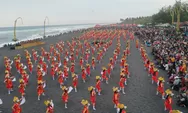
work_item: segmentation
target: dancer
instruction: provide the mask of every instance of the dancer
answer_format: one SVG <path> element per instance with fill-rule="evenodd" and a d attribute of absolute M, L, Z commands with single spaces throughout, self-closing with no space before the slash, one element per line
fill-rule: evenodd
<path fill-rule="evenodd" d="M 84 107 L 82 113 L 89 113 L 89 107 L 90 105 L 87 100 L 82 100 L 81 103 Z"/>
<path fill-rule="evenodd" d="M 62 100 L 65 104 L 65 108 L 69 108 L 67 107 L 68 101 L 68 97 L 69 99 L 68 92 L 68 88 L 65 86 L 62 87 L 63 92 L 62 96 Z"/>
<path fill-rule="evenodd" d="M 96 88 L 99 96 L 100 94 L 101 96 L 101 77 L 100 76 L 96 76 Z"/>
<path fill-rule="evenodd" d="M 42 94 L 44 96 L 45 95 L 44 92 L 44 86 L 45 82 L 41 81 L 38 81 L 37 91 L 38 97 L 38 99 L 39 101 Z"/>
<path fill-rule="evenodd" d="M 118 104 L 117 109 L 117 113 L 126 113 L 125 109 L 128 107 L 123 104 Z"/>
<path fill-rule="evenodd" d="M 96 95 L 95 88 L 93 86 L 89 86 L 91 87 L 88 87 L 88 91 L 90 92 L 90 100 L 93 106 L 93 110 L 97 110 L 95 109 L 96 103 Z"/>
<path fill-rule="evenodd" d="M 107 69 L 104 67 L 103 67 L 101 72 L 102 78 L 102 80 L 100 81 L 106 80 L 106 84 L 108 84 L 108 77 L 106 76 L 107 72 Z"/>
<path fill-rule="evenodd" d="M 54 113 L 54 104 L 52 100 L 46 100 L 45 102 L 44 100 L 44 104 L 48 107 L 46 109 L 46 113 Z"/>
<path fill-rule="evenodd" d="M 117 108 L 117 106 L 119 103 L 119 95 L 120 97 L 118 87 L 113 87 L 113 98 L 114 108 Z"/>
<path fill-rule="evenodd" d="M 120 90 L 122 90 L 122 93 L 125 94 L 124 87 L 125 89 L 125 83 L 126 81 L 125 74 L 121 73 L 120 76 L 119 87 L 120 85 Z"/>
<path fill-rule="evenodd" d="M 14 103 L 12 107 L 12 113 L 21 113 L 22 111 L 20 101 L 21 103 L 21 99 L 17 98 L 19 97 L 14 97 L 13 100 Z"/>
<path fill-rule="evenodd" d="M 172 97 L 170 97 L 174 95 L 173 94 L 171 90 L 169 89 L 168 88 L 165 92 L 166 94 L 165 103 L 164 101 L 165 108 L 165 112 L 166 110 L 171 111 L 172 109 Z"/>
<path fill-rule="evenodd" d="M 162 99 L 166 99 L 163 97 L 165 96 L 164 89 L 164 82 L 165 82 L 163 77 L 159 77 L 158 79 L 158 83 L 157 86 L 158 84 L 157 91 L 156 95 L 158 95 L 159 92 L 162 96 Z"/>
<path fill-rule="evenodd" d="M 72 84 L 75 90 L 76 93 L 77 91 L 78 80 L 78 76 L 74 73 L 72 75 L 73 81 L 72 79 Z"/>

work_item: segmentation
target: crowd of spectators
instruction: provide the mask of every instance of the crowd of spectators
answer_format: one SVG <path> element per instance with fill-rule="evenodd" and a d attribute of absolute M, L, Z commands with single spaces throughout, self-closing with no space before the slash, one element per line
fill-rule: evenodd
<path fill-rule="evenodd" d="M 172 85 L 171 86 L 172 89 L 180 92 L 178 96 L 177 96 L 179 99 L 177 103 L 180 106 L 187 106 L 188 108 L 188 74 L 187 70 L 188 60 L 188 37 L 184 36 L 180 33 L 176 33 L 175 29 L 171 28 L 139 28 L 136 33 L 135 33 L 138 37 L 143 43 L 147 44 L 147 42 L 150 42 L 152 46 L 152 53 L 154 56 L 154 62 L 158 68 L 159 68 L 163 69 L 167 71 L 168 83 Z"/>

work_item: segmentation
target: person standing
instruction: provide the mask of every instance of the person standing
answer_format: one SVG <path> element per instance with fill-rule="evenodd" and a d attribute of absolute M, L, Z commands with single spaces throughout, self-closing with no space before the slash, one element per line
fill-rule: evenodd
<path fill-rule="evenodd" d="M 172 97 L 171 97 L 173 94 L 171 90 L 167 89 L 165 92 L 166 94 L 165 103 L 164 101 L 165 111 L 167 110 L 170 111 L 172 110 Z"/>
<path fill-rule="evenodd" d="M 113 98 L 114 108 L 117 108 L 117 106 L 119 103 L 119 95 L 120 97 L 118 87 L 113 87 Z"/>
<path fill-rule="evenodd" d="M 69 108 L 67 107 L 68 101 L 68 97 L 69 99 L 68 92 L 68 88 L 65 86 L 62 87 L 63 92 L 62 96 L 62 100 L 65 104 L 65 108 Z"/>
<path fill-rule="evenodd" d="M 163 77 L 159 77 L 158 80 L 158 85 L 157 83 L 158 87 L 157 85 L 157 91 L 156 95 L 158 95 L 159 92 L 162 96 L 162 99 L 166 99 L 163 97 L 165 96 L 164 89 L 164 78 Z"/>
<path fill-rule="evenodd" d="M 90 92 L 90 100 L 93 106 L 93 110 L 96 110 L 95 105 L 96 107 L 96 95 L 95 88 L 93 86 L 89 86 L 91 87 L 88 87 L 88 91 Z"/>
<path fill-rule="evenodd" d="M 14 103 L 12 107 L 12 113 L 21 113 L 22 111 L 20 103 L 20 99 L 18 97 L 14 97 L 13 100 Z"/>
<path fill-rule="evenodd" d="M 87 100 L 82 100 L 81 103 L 84 107 L 82 111 L 82 113 L 89 113 L 89 107 L 90 105 Z"/>
<path fill-rule="evenodd" d="M 52 100 L 46 100 L 48 101 L 44 101 L 44 104 L 48 107 L 46 109 L 46 113 L 54 113 L 54 105 Z"/>

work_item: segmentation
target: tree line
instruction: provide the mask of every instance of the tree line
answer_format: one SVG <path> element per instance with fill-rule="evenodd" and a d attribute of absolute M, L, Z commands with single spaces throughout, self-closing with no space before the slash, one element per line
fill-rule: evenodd
<path fill-rule="evenodd" d="M 151 16 L 142 17 L 128 18 L 124 19 L 120 19 L 121 23 L 128 24 L 145 24 L 149 23 L 153 24 L 166 23 L 174 24 L 177 23 L 176 26 L 177 24 L 177 29 L 178 31 L 180 22 L 183 22 L 188 21 L 188 3 L 186 2 L 181 2 L 181 0 L 178 1 L 176 0 L 174 5 L 165 6 L 160 9 L 158 13 L 154 14 Z"/>

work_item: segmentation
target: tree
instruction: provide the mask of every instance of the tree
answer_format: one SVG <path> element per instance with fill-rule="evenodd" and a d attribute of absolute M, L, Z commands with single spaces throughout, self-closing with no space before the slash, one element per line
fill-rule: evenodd
<path fill-rule="evenodd" d="M 121 18 L 120 21 L 123 22 L 125 20 Z"/>

